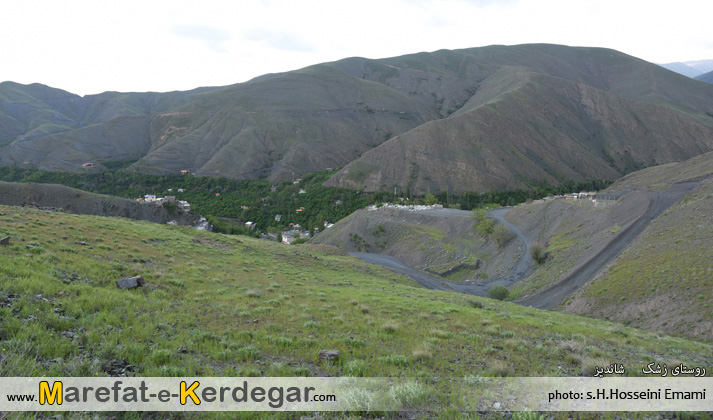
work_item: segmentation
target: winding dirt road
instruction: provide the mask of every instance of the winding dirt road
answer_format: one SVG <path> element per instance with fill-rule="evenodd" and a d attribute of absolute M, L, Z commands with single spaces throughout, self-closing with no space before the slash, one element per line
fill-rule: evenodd
<path fill-rule="evenodd" d="M 522 231 L 504 218 L 510 208 L 499 208 L 489 212 L 488 216 L 503 224 L 519 238 L 525 251 L 511 271 L 503 277 L 483 283 L 475 284 L 454 283 L 437 276 L 429 274 L 408 265 L 397 258 L 380 254 L 353 252 L 348 254 L 357 257 L 366 262 L 382 266 L 391 270 L 407 276 L 429 289 L 434 290 L 457 292 L 481 296 L 486 296 L 489 289 L 496 285 L 508 286 L 524 278 L 533 263 L 529 252 L 531 241 Z M 441 217 L 471 217 L 472 211 L 449 209 L 418 210 L 419 214 Z"/>
<path fill-rule="evenodd" d="M 694 189 L 699 184 L 700 179 L 681 182 L 674 184 L 665 192 L 649 193 L 651 200 L 648 208 L 644 214 L 617 234 L 605 248 L 555 285 L 523 300 L 514 302 L 526 306 L 530 306 L 542 309 L 552 309 L 561 303 L 579 288 L 588 282 L 604 267 L 615 260 L 645 229 L 649 224 L 666 210 Z"/>
<path fill-rule="evenodd" d="M 543 309 L 553 309 L 590 280 L 602 269 L 617 258 L 646 228 L 652 221 L 694 189 L 703 179 L 694 179 L 673 184 L 666 192 L 650 192 L 651 203 L 644 214 L 619 232 L 606 247 L 559 282 L 551 287 L 525 299 L 514 302 L 523 305 Z M 486 296 L 488 290 L 496 285 L 508 286 L 525 278 L 534 263 L 530 256 L 531 239 L 519 229 L 503 217 L 510 208 L 501 208 L 490 211 L 487 215 L 505 226 L 518 237 L 524 248 L 524 253 L 510 272 L 503 277 L 479 284 L 466 284 L 450 282 L 412 267 L 393 257 L 378 254 L 364 253 L 349 253 L 369 263 L 380 265 L 402 274 L 407 275 L 428 289 L 464 293 L 482 296 Z M 433 209 L 419 212 L 425 214 L 441 217 L 470 217 L 471 212 L 451 209 Z"/>

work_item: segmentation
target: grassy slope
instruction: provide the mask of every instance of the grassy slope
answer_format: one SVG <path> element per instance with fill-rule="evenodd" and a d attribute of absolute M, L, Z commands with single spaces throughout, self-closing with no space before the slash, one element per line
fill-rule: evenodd
<path fill-rule="evenodd" d="M 463 409 L 462 400 L 455 395 L 436 396 L 449 380 L 467 375 L 564 376 L 588 374 L 595 364 L 623 363 L 632 376 L 650 361 L 713 367 L 712 345 L 657 335 L 611 323 L 461 295 L 413 288 L 406 279 L 372 266 L 307 245 L 289 247 L 264 241 L 223 236 L 181 228 L 118 219 L 82 216 L 0 207 L 0 231 L 12 237 L 11 245 L 0 248 L 0 341 L 5 359 L 0 367 L 0 375 L 103 376 L 114 359 L 130 364 L 132 375 L 166 375 L 289 376 L 299 375 L 418 376 L 437 378 L 429 387 L 430 396 L 425 405 Z M 114 280 L 139 273 L 151 284 L 138 290 L 120 291 L 114 285 Z M 342 362 L 330 366 L 317 364 L 317 353 L 324 348 L 342 351 Z"/>
<path fill-rule="evenodd" d="M 620 179 L 607 190 L 615 191 L 630 187 L 639 188 L 643 188 L 652 191 L 662 191 L 667 189 L 671 184 L 686 180 L 704 177 L 713 174 L 713 153 L 707 153 L 682 162 L 663 165 L 645 169 L 628 175 Z"/>

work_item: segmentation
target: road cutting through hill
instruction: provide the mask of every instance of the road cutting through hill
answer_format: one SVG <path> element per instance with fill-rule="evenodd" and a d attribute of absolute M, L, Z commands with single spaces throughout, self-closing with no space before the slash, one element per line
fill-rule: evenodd
<path fill-rule="evenodd" d="M 561 303 L 578 289 L 591 280 L 599 271 L 617 258 L 646 228 L 652 221 L 694 189 L 703 179 L 693 179 L 676 183 L 664 192 L 646 192 L 650 198 L 650 204 L 644 214 L 623 228 L 601 251 L 594 255 L 556 284 L 534 295 L 515 302 L 522 305 L 551 310 Z M 489 212 L 488 216 L 506 226 L 522 243 L 523 253 L 513 268 L 505 276 L 482 283 L 454 283 L 412 267 L 394 257 L 370 253 L 349 253 L 371 264 L 380 265 L 411 278 L 428 289 L 463 293 L 481 296 L 486 296 L 489 289 L 497 285 L 509 286 L 525 278 L 531 273 L 534 263 L 530 256 L 531 240 L 528 236 L 504 217 L 510 208 L 499 208 Z M 422 210 L 418 213 L 441 217 L 470 217 L 472 213 L 468 211 L 451 209 Z"/>
<path fill-rule="evenodd" d="M 648 192 L 651 200 L 648 208 L 644 214 L 624 228 L 609 242 L 605 248 L 585 262 L 556 284 L 536 294 L 519 301 L 514 302 L 522 305 L 535 307 L 541 309 L 553 309 L 578 289 L 588 282 L 604 267 L 615 260 L 646 228 L 649 224 L 666 210 L 690 192 L 700 183 L 701 179 L 694 179 L 673 184 L 669 189 L 663 192 Z"/>
<path fill-rule="evenodd" d="M 531 245 L 531 241 L 526 234 L 504 218 L 510 208 L 500 208 L 489 211 L 488 216 L 496 220 L 507 227 L 519 240 L 523 247 L 523 253 L 509 273 L 502 277 L 483 283 L 457 283 L 448 281 L 442 278 L 422 271 L 408 265 L 394 257 L 374 253 L 352 252 L 348 254 L 357 257 L 368 263 L 379 265 L 409 277 L 428 289 L 464 293 L 482 296 L 486 296 L 489 289 L 496 285 L 502 285 L 509 286 L 525 277 L 533 265 L 529 250 Z M 418 213 L 438 217 L 472 217 L 472 211 L 450 209 L 419 210 Z"/>

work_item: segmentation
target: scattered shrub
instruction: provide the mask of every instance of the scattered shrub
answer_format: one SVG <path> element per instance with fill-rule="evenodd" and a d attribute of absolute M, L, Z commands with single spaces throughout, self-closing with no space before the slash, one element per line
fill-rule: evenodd
<path fill-rule="evenodd" d="M 306 321 L 303 325 L 304 328 L 311 329 L 318 329 L 320 325 L 318 322 L 310 320 L 311 321 Z"/>
<path fill-rule="evenodd" d="M 364 361 L 360 360 L 350 360 L 345 364 L 344 368 L 344 372 L 345 376 L 360 377 L 365 376 L 366 372 L 366 365 Z"/>
<path fill-rule="evenodd" d="M 389 397 L 400 406 L 405 407 L 411 406 L 424 400 L 427 396 L 427 391 L 425 387 L 417 382 L 410 381 L 400 384 L 396 384 L 389 389 Z"/>
<path fill-rule="evenodd" d="M 508 288 L 502 285 L 497 285 L 488 290 L 488 298 L 494 299 L 502 301 L 508 298 L 510 293 Z"/>
<path fill-rule="evenodd" d="M 606 359 L 602 358 L 587 357 L 583 357 L 581 360 L 581 373 L 586 376 L 593 376 L 597 371 L 597 367 L 603 368 L 609 366 L 610 362 Z"/>
<path fill-rule="evenodd" d="M 412 354 L 413 360 L 418 361 L 426 361 L 432 359 L 433 355 L 432 349 L 432 345 L 428 342 L 423 342 L 420 346 L 413 350 Z"/>
<path fill-rule="evenodd" d="M 171 350 L 165 349 L 157 349 L 152 352 L 152 358 L 153 362 L 157 365 L 163 365 L 168 363 L 171 361 L 173 354 Z"/>
<path fill-rule="evenodd" d="M 546 246 L 538 242 L 531 245 L 531 256 L 534 261 L 539 264 L 545 263 L 549 257 L 549 253 L 546 249 Z"/>
<path fill-rule="evenodd" d="M 252 298 L 256 298 L 261 296 L 261 294 L 259 291 L 253 290 L 249 290 L 245 292 L 247 296 Z"/>
<path fill-rule="evenodd" d="M 493 228 L 492 236 L 494 237 L 497 243 L 500 248 L 504 247 L 506 243 L 510 241 L 514 236 L 514 235 L 508 228 L 501 224 L 499 224 Z"/>
<path fill-rule="evenodd" d="M 483 237 L 489 237 L 494 231 L 496 224 L 494 220 L 487 217 L 487 209 L 475 209 L 472 216 L 475 221 L 474 229 Z"/>
<path fill-rule="evenodd" d="M 408 365 L 409 361 L 408 357 L 403 355 L 390 355 L 383 357 L 379 358 L 379 361 L 385 364 L 404 367 Z"/>
<path fill-rule="evenodd" d="M 399 326 L 397 323 L 393 322 L 388 322 L 382 326 L 382 329 L 386 332 L 392 334 L 396 332 L 398 330 Z"/>
<path fill-rule="evenodd" d="M 468 304 L 472 307 L 478 309 L 482 309 L 483 307 L 483 306 L 482 302 L 474 300 L 468 300 Z"/>
<path fill-rule="evenodd" d="M 507 363 L 501 360 L 495 360 L 492 364 L 490 369 L 493 376 L 498 377 L 506 377 L 512 374 L 512 370 L 511 366 Z"/>

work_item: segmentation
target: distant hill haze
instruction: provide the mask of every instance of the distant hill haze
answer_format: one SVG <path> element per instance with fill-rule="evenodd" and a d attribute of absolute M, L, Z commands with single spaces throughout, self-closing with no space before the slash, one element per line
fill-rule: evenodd
<path fill-rule="evenodd" d="M 713 71 L 713 60 L 709 59 L 710 60 L 700 60 L 681 62 L 676 62 L 661 64 L 660 65 L 665 68 L 692 78 L 696 78 L 705 73 Z"/>
<path fill-rule="evenodd" d="M 702 81 L 708 83 L 713 84 L 713 71 L 706 73 L 695 77 L 696 80 Z"/>
<path fill-rule="evenodd" d="M 41 85 L 0 84 L 0 165 L 14 164 L 52 170 L 79 171 L 83 163 L 138 159 L 129 169 L 150 173 L 177 173 L 185 169 L 197 174 L 245 178 L 290 179 L 315 170 L 343 167 L 327 184 L 361 189 L 419 193 L 447 190 L 457 192 L 515 188 L 589 178 L 614 179 L 641 167 L 681 160 L 713 150 L 713 87 L 613 50 L 536 44 L 512 46 L 495 46 L 452 51 L 445 50 L 377 60 L 350 58 L 286 73 L 267 75 L 234 86 L 165 93 L 107 93 L 82 97 Z"/>

